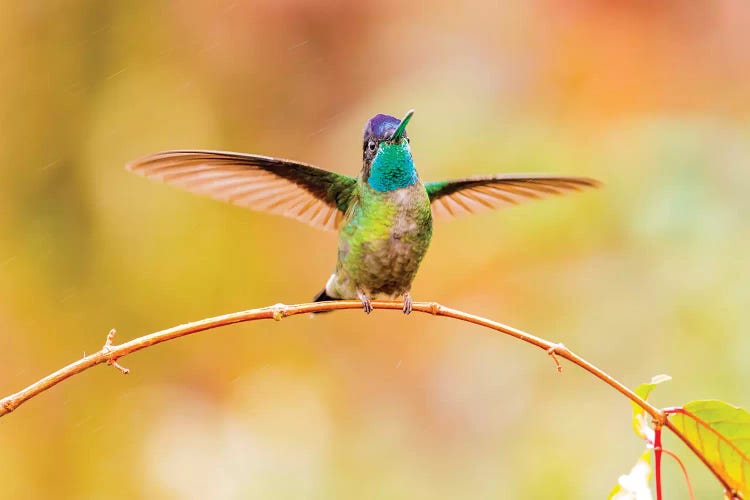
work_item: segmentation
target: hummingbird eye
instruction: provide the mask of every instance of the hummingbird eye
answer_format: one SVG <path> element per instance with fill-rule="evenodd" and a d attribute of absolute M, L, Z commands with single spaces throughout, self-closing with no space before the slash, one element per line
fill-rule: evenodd
<path fill-rule="evenodd" d="M 377 147 L 375 142 L 373 141 L 369 141 L 368 144 L 368 150 L 372 152 L 375 151 L 376 147 Z"/>

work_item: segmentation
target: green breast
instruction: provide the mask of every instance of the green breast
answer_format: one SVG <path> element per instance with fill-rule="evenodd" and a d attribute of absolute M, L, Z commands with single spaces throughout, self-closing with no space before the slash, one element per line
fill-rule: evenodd
<path fill-rule="evenodd" d="M 357 286 L 374 294 L 395 295 L 408 290 L 429 244 L 432 233 L 432 218 L 428 196 L 421 182 L 417 182 L 407 187 L 382 192 L 373 188 L 366 182 L 360 181 L 358 199 L 349 210 L 339 238 L 339 256 L 337 272 Z"/>

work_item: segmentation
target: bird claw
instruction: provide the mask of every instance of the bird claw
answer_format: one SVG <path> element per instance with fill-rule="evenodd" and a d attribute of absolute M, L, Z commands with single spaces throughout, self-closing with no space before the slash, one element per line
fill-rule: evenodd
<path fill-rule="evenodd" d="M 412 312 L 413 302 L 409 292 L 406 292 L 403 296 L 403 314 L 408 315 Z"/>
<path fill-rule="evenodd" d="M 367 314 L 370 314 L 373 310 L 370 298 L 364 293 L 363 292 L 358 290 L 357 293 L 359 299 L 362 303 L 363 307 L 363 311 Z"/>

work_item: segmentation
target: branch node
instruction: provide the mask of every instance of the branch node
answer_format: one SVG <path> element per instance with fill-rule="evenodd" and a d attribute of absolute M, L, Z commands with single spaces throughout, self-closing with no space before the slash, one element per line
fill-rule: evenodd
<path fill-rule="evenodd" d="M 2 407 L 5 412 L 5 413 L 9 413 L 13 411 L 14 410 L 16 406 L 12 400 L 5 400 L 7 401 L 2 401 Z"/>
<path fill-rule="evenodd" d="M 117 362 L 118 357 L 115 357 L 111 354 L 113 350 L 113 343 L 114 337 L 116 333 L 116 329 L 111 329 L 106 338 L 105 343 L 102 349 L 102 353 L 107 357 L 107 365 L 112 366 L 119 370 L 123 374 L 127 375 L 130 371 L 129 369 L 124 367 Z"/>
<path fill-rule="evenodd" d="M 282 303 L 278 303 L 270 307 L 273 312 L 273 317 L 272 315 L 274 321 L 280 321 L 287 315 L 288 306 Z"/>
<path fill-rule="evenodd" d="M 547 353 L 552 359 L 558 372 L 561 373 L 562 371 L 562 366 L 558 360 L 557 355 L 568 352 L 571 352 L 561 343 L 557 343 L 548 349 Z"/>
<path fill-rule="evenodd" d="M 431 302 L 429 303 L 430 313 L 433 315 L 438 315 L 441 311 L 442 307 L 439 303 L 435 302 Z"/>
<path fill-rule="evenodd" d="M 659 430 L 663 428 L 668 417 L 668 415 L 664 411 L 660 411 L 659 414 L 659 418 L 654 417 L 653 419 L 652 417 L 652 423 L 654 426 L 654 430 Z"/>

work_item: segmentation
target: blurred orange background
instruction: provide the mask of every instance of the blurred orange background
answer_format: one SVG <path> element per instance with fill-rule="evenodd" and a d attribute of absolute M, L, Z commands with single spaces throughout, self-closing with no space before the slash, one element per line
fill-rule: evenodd
<path fill-rule="evenodd" d="M 440 224 L 413 290 L 414 300 L 433 300 L 507 323 L 568 346 L 632 387 L 662 371 L 675 377 L 651 397 L 662 407 L 710 397 L 750 407 L 750 337 L 747 333 L 750 263 L 750 4 L 734 0 L 706 2 L 662 1 L 350 2 L 345 0 L 254 2 L 126 2 L 53 1 L 3 4 L 0 37 L 0 395 L 9 394 L 102 345 L 108 329 L 118 328 L 118 342 L 202 317 L 283 302 L 306 302 L 323 286 L 335 262 L 336 237 L 286 219 L 241 210 L 145 180 L 124 171 L 125 162 L 152 152 L 175 148 L 227 149 L 291 158 L 352 175 L 360 168 L 362 125 L 373 114 L 417 110 L 409 128 L 416 164 L 427 181 L 492 172 L 531 171 L 593 176 L 605 182 L 605 189 Z M 418 314 L 348 312 L 237 325 L 154 347 L 122 360 L 130 376 L 102 367 L 80 374 L 0 420 L 0 483 L 7 498 L 603 498 L 644 448 L 630 429 L 630 405 L 622 396 L 572 365 L 558 375 L 545 353 L 477 327 Z M 688 451 L 672 440 L 665 443 L 685 458 L 699 498 L 720 498 L 720 486 Z M 677 466 L 664 463 L 668 498 L 686 497 L 686 489 Z"/>

